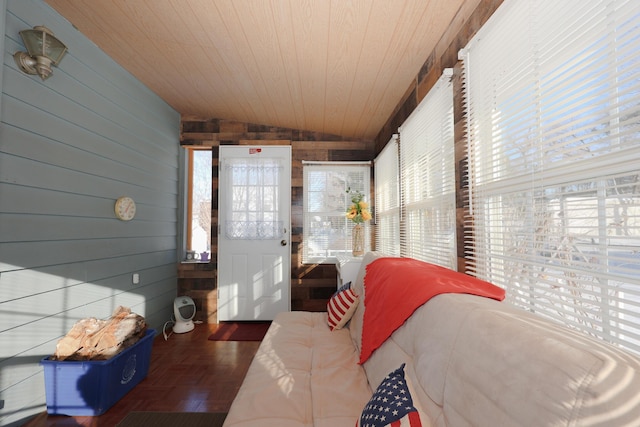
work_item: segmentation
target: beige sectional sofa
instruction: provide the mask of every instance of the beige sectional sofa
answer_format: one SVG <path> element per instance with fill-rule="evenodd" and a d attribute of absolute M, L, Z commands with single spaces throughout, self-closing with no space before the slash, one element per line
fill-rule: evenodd
<path fill-rule="evenodd" d="M 225 422 L 226 427 L 254 426 L 258 427 L 280 426 L 353 427 L 375 391 L 388 374 L 403 365 L 413 405 L 419 412 L 422 426 L 640 426 L 640 359 L 606 344 L 494 299 L 465 294 L 451 293 L 439 294 L 422 305 L 363 363 L 359 365 L 366 301 L 363 283 L 367 265 L 383 255 L 367 253 L 353 289 L 361 300 L 346 328 L 331 331 L 327 325 L 327 313 L 294 312 L 282 313 L 274 320 L 253 361 Z"/>

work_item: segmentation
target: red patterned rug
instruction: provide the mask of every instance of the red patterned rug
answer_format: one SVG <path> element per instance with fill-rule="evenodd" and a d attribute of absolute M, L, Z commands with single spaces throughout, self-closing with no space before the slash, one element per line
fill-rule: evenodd
<path fill-rule="evenodd" d="M 215 341 L 261 341 L 266 333 L 271 323 L 269 322 L 247 321 L 249 322 L 226 322 L 220 323 L 218 327 L 208 339 Z"/>

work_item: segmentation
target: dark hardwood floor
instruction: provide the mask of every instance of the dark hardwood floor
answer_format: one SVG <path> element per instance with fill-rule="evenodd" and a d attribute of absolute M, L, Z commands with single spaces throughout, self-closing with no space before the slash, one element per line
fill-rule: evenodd
<path fill-rule="evenodd" d="M 29 427 L 114 426 L 132 411 L 208 412 L 227 412 L 236 394 L 260 343 L 256 341 L 208 341 L 208 336 L 216 329 L 217 325 L 198 324 L 193 331 L 183 334 L 173 334 L 165 341 L 161 331 L 154 340 L 148 376 L 105 413 L 97 417 L 48 415 L 45 411 L 23 425 Z"/>

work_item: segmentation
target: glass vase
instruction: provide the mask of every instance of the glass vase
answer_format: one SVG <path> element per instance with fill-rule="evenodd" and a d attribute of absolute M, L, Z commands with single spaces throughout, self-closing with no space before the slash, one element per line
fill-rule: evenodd
<path fill-rule="evenodd" d="M 364 255 L 364 226 L 359 223 L 354 226 L 352 233 L 352 255 L 355 257 Z"/>

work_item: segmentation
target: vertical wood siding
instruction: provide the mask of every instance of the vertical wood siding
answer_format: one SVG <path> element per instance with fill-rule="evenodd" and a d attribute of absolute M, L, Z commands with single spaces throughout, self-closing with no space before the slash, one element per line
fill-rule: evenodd
<path fill-rule="evenodd" d="M 85 317 L 108 318 L 118 306 L 125 306 L 146 317 L 150 326 L 159 329 L 170 318 L 177 287 L 176 258 L 178 194 L 179 114 L 124 70 L 40 0 L 7 1 L 4 26 L 4 55 L 0 120 L 0 425 L 9 425 L 45 409 L 44 375 L 38 361 L 53 352 L 57 341 L 78 320 Z M 16 50 L 24 50 L 18 31 L 36 25 L 46 25 L 68 46 L 69 51 L 47 81 L 21 73 L 11 57 Z M 138 208 L 136 218 L 128 223 L 114 217 L 114 201 L 124 195 L 134 197 Z M 132 285 L 132 273 L 140 273 L 140 284 Z"/>

